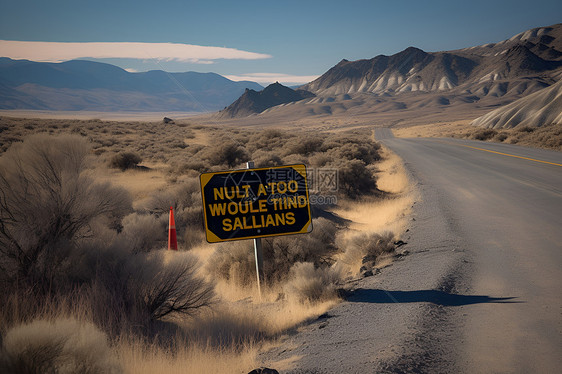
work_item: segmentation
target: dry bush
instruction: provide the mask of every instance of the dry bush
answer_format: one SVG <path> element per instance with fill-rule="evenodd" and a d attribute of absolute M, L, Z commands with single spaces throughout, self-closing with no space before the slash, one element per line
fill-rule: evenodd
<path fill-rule="evenodd" d="M 286 146 L 287 142 L 290 140 L 294 141 L 294 135 L 289 134 L 275 129 L 268 129 L 254 133 L 250 136 L 247 145 L 247 149 L 252 153 L 256 152 L 260 150 L 267 150 L 280 149 Z"/>
<path fill-rule="evenodd" d="M 109 165 L 110 167 L 119 169 L 123 171 L 130 169 L 138 168 L 138 164 L 142 162 L 142 158 L 137 154 L 133 152 L 124 152 L 114 155 L 110 160 Z"/>
<path fill-rule="evenodd" d="M 279 166 L 283 164 L 282 158 L 278 156 L 277 152 L 269 152 L 261 150 L 258 150 L 252 154 L 252 159 L 254 162 L 256 167 L 268 167 Z"/>
<path fill-rule="evenodd" d="M 196 247 L 206 240 L 206 236 L 205 232 L 201 226 L 190 226 L 185 228 L 183 237 L 183 241 L 181 242 L 181 246 L 184 250 L 188 250 Z M 193 211 L 200 217 L 201 213 L 198 209 Z"/>
<path fill-rule="evenodd" d="M 193 178 L 174 187 L 154 193 L 147 199 L 139 204 L 139 211 L 152 218 L 154 223 L 159 222 L 156 226 L 160 228 L 167 223 L 168 215 L 170 206 L 174 207 L 174 215 L 179 239 L 183 238 L 185 242 L 178 242 L 181 248 L 188 249 L 196 245 L 204 239 L 203 234 L 202 201 L 199 181 Z M 162 240 L 165 231 L 165 227 L 156 237 Z M 143 218 L 148 226 L 150 218 Z M 127 227 L 127 222 L 124 221 L 124 232 Z M 139 236 L 145 236 L 141 232 Z M 202 239 L 197 242 L 196 238 Z"/>
<path fill-rule="evenodd" d="M 376 181 L 372 172 L 368 169 L 366 164 L 364 161 L 357 159 L 347 160 L 349 159 L 337 159 L 327 165 L 330 167 L 337 170 L 338 180 L 338 192 L 348 198 L 355 199 L 361 196 L 378 192 Z"/>
<path fill-rule="evenodd" d="M 107 337 L 91 323 L 85 323 L 70 319 L 50 321 L 36 320 L 31 323 L 14 327 L 9 330 L 4 337 L 0 360 L 0 372 L 8 374 L 13 373 L 80 373 L 91 374 L 120 373 L 121 369 L 111 351 L 108 344 Z"/>
<path fill-rule="evenodd" d="M 301 262 L 310 262 L 317 266 L 324 266 L 333 263 L 332 256 L 338 251 L 334 243 L 336 234 L 338 228 L 331 222 L 323 218 L 317 218 L 313 220 L 313 231 L 306 235 L 301 235 L 281 236 L 263 240 L 264 263 L 264 270 L 270 283 L 282 282 L 286 280 L 290 269 L 295 264 Z"/>
<path fill-rule="evenodd" d="M 492 140 L 497 142 L 501 142 L 505 141 L 508 137 L 508 134 L 504 132 L 499 132 Z"/>
<path fill-rule="evenodd" d="M 484 141 L 489 140 L 493 138 L 497 135 L 497 131 L 492 129 L 479 129 L 479 130 L 472 134 L 471 137 L 472 139 Z"/>
<path fill-rule="evenodd" d="M 519 126 L 515 128 L 517 131 L 526 133 L 530 133 L 534 132 L 537 128 L 536 127 L 526 126 Z"/>
<path fill-rule="evenodd" d="M 288 148 L 287 152 L 288 154 L 309 155 L 313 153 L 318 152 L 322 150 L 323 142 L 324 142 L 322 138 L 317 136 L 311 136 L 307 137 L 300 138 L 297 142 L 293 142 L 292 146 Z"/>
<path fill-rule="evenodd" d="M 83 303 L 87 304 L 95 322 L 113 335 L 117 335 L 123 331 L 152 336 L 163 326 L 157 322 L 169 316 L 192 316 L 212 304 L 214 296 L 213 287 L 197 274 L 199 269 L 197 260 L 187 252 L 154 251 L 147 253 L 132 254 L 117 247 L 99 248 L 96 254 L 95 248 L 90 248 L 85 264 L 96 262 L 95 272 L 92 279 L 87 286 L 83 287 Z"/>
<path fill-rule="evenodd" d="M 318 302 L 337 298 L 337 290 L 342 278 L 340 272 L 333 267 L 315 267 L 314 263 L 306 262 L 300 262 L 293 265 L 288 276 L 288 280 L 284 285 L 285 294 L 290 298 L 296 298 L 300 303 L 310 302 Z"/>
<path fill-rule="evenodd" d="M 218 144 L 212 147 L 207 147 L 197 154 L 202 160 L 213 166 L 218 166 L 223 165 L 232 168 L 245 162 L 249 161 L 249 156 L 243 144 L 229 140 L 225 141 L 222 139 L 217 139 Z"/>
<path fill-rule="evenodd" d="M 254 283 L 256 279 L 253 245 L 251 241 L 233 241 L 235 242 L 220 243 L 217 247 L 207 265 L 207 271 L 213 278 L 225 280 L 240 287 L 246 287 Z"/>
<path fill-rule="evenodd" d="M 155 249 L 164 247 L 167 239 L 167 229 L 168 219 L 164 216 L 158 217 L 155 215 L 134 213 L 125 217 L 122 222 L 123 228 L 121 234 L 125 239 L 125 241 L 133 253 L 144 252 L 148 252 Z"/>
<path fill-rule="evenodd" d="M 374 142 L 368 138 L 353 136 L 339 136 L 341 137 L 332 136 L 324 143 L 324 148 L 329 156 L 333 159 L 361 160 L 367 164 L 373 163 L 381 159 L 380 152 L 380 144 Z"/>
<path fill-rule="evenodd" d="M 298 235 L 282 236 L 262 239 L 262 244 L 264 259 L 264 270 L 267 285 L 273 287 L 278 283 L 284 282 L 289 275 L 289 271 L 294 264 L 302 262 L 310 262 L 318 266 L 324 266 L 333 263 L 332 256 L 337 250 L 334 244 L 337 227 L 331 222 L 323 218 L 313 219 L 313 232 L 306 235 Z M 213 277 L 225 280 L 244 287 L 252 285 L 256 280 L 253 245 L 251 241 L 234 241 L 220 244 L 208 264 L 207 269 Z"/>
<path fill-rule="evenodd" d="M 53 279 L 64 263 L 69 251 L 81 240 L 93 235 L 92 228 L 97 221 L 104 220 L 107 226 L 116 227 L 124 214 L 131 210 L 131 199 L 126 191 L 107 184 L 94 183 L 85 173 L 89 148 L 85 140 L 79 137 L 66 135 L 55 137 L 40 135 L 33 135 L 20 144 L 13 145 L 0 159 L 0 265 L 4 277 L 12 280 L 25 281 L 40 287 L 51 287 Z"/>
<path fill-rule="evenodd" d="M 187 208 L 198 207 L 202 207 L 201 188 L 198 179 L 193 178 L 177 186 L 153 193 L 150 197 L 141 203 L 139 209 L 151 214 L 167 214 L 171 205 L 175 211 L 180 211 Z"/>
<path fill-rule="evenodd" d="M 340 263 L 347 266 L 353 275 L 357 274 L 363 266 L 367 270 L 371 270 L 381 256 L 392 253 L 395 249 L 394 242 L 394 234 L 390 232 L 385 232 L 381 233 L 358 233 L 350 235 L 346 237 L 339 237 L 336 241 L 339 247 L 343 252 L 340 258 Z"/>
<path fill-rule="evenodd" d="M 536 128 L 529 128 L 525 127 L 521 128 L 516 127 L 510 131 L 510 137 L 506 140 L 510 143 L 526 146 L 539 147 L 549 149 L 562 150 L 562 124 L 545 124 Z"/>
<path fill-rule="evenodd" d="M 141 257 L 129 264 L 131 273 L 136 273 L 134 281 L 130 282 L 128 289 L 149 313 L 152 320 L 158 320 L 170 314 L 177 314 L 192 315 L 197 313 L 199 309 L 210 305 L 214 296 L 212 287 L 201 278 L 197 276 L 198 265 L 196 259 L 188 253 L 172 253 L 161 251 L 150 255 Z"/>

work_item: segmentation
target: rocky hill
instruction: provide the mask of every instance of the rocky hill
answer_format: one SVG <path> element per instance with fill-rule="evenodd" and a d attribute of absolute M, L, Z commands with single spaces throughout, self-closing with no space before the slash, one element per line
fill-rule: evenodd
<path fill-rule="evenodd" d="M 247 89 L 242 96 L 229 106 L 219 113 L 219 117 L 227 118 L 244 117 L 253 114 L 261 113 L 268 109 L 279 105 L 302 100 L 308 98 L 314 97 L 316 95 L 304 90 L 294 90 L 288 87 L 282 85 L 277 82 L 268 86 L 260 92 L 251 89 Z"/>

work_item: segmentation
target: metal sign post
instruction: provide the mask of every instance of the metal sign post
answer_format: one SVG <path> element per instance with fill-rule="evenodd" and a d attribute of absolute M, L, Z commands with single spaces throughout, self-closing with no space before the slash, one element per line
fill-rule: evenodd
<path fill-rule="evenodd" d="M 263 260 L 262 245 L 261 238 L 253 238 L 254 243 L 255 261 L 256 267 L 257 283 L 259 296 L 262 297 L 261 285 L 264 281 L 263 264 Z M 248 161 L 246 165 L 248 169 L 254 168 L 254 161 Z"/>

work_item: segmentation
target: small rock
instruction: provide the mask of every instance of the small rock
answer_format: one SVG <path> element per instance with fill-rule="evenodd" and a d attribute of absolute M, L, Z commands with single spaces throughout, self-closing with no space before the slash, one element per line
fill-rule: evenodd
<path fill-rule="evenodd" d="M 401 240 L 397 240 L 399 241 L 394 242 L 394 245 L 398 248 L 406 244 L 407 244 L 407 243 Z"/>
<path fill-rule="evenodd" d="M 173 119 L 166 117 L 163 118 L 163 123 L 168 124 L 175 124 L 175 121 Z"/>
<path fill-rule="evenodd" d="M 374 275 L 372 270 L 368 270 L 362 273 L 363 278 L 364 277 L 369 277 Z"/>
<path fill-rule="evenodd" d="M 250 374 L 279 374 L 279 372 L 277 370 L 269 368 L 263 367 L 252 370 L 251 372 L 247 373 Z"/>

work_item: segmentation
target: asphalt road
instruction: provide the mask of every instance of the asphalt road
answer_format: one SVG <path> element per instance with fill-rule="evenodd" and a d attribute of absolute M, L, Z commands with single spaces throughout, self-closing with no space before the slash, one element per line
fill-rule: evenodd
<path fill-rule="evenodd" d="M 400 238 L 408 243 L 399 249 L 409 254 L 399 258 L 377 275 L 362 279 L 347 299 L 317 320 L 284 337 L 279 345 L 259 356 L 265 364 L 287 374 L 322 373 L 558 373 L 562 364 L 562 153 L 500 144 L 450 139 L 395 139 L 389 129 L 376 129 L 375 137 L 402 158 L 417 193 L 407 231 Z"/>
<path fill-rule="evenodd" d="M 447 319 L 449 330 L 441 345 L 430 348 L 446 350 L 445 344 L 452 346 L 449 359 L 453 360 L 457 368 L 465 372 L 553 373 L 560 372 L 562 365 L 562 153 L 508 145 L 464 140 L 419 138 L 413 139 L 394 139 L 389 129 L 376 129 L 375 137 L 400 156 L 424 191 L 434 191 L 430 203 L 439 205 L 439 211 L 445 218 L 448 232 L 464 253 L 460 260 L 463 265 L 456 268 L 455 287 L 468 295 L 483 295 L 510 299 L 501 303 L 487 302 L 465 305 L 460 312 L 453 305 Z M 435 228 L 420 222 L 418 230 L 431 230 Z M 444 369 L 443 363 L 436 363 L 436 369 Z M 425 318 L 426 325 L 432 326 L 431 318 Z"/>

